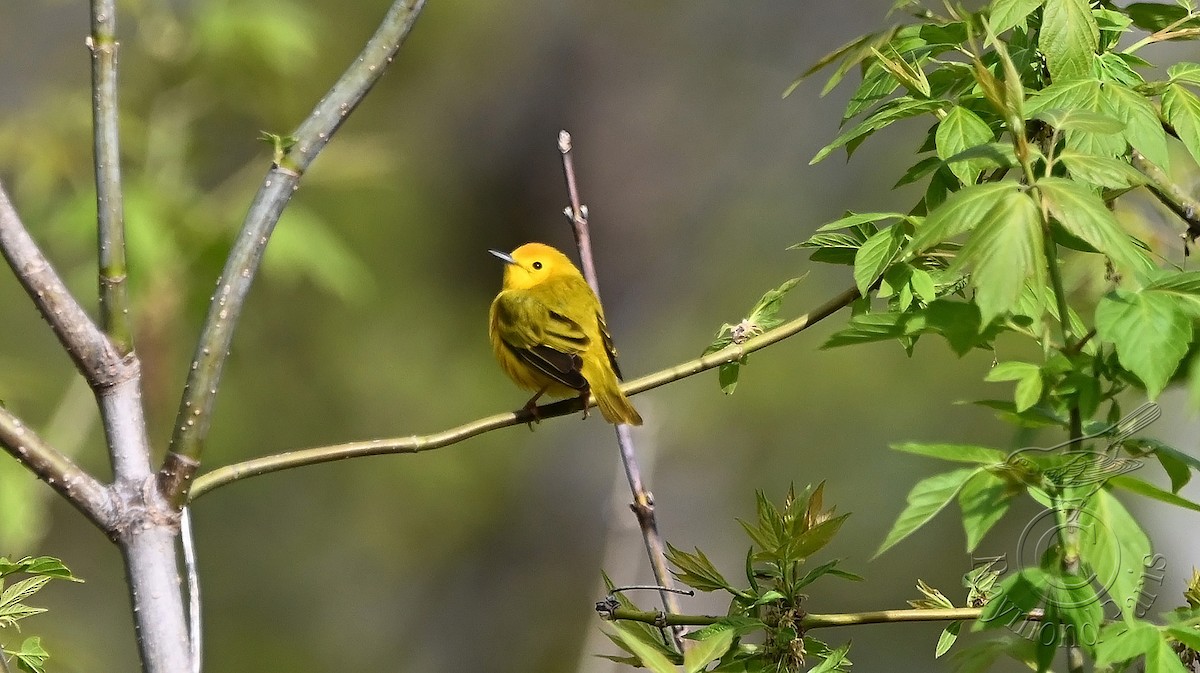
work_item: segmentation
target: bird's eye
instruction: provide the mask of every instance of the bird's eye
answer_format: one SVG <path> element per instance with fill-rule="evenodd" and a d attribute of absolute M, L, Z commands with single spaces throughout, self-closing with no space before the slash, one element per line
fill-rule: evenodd
<path fill-rule="evenodd" d="M 540 261 L 536 261 L 532 263 L 532 268 L 536 270 L 540 270 L 543 266 L 541 262 Z"/>

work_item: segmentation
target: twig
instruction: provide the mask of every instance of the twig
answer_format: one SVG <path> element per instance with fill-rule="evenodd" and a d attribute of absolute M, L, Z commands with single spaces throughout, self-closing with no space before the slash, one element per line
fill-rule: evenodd
<path fill-rule="evenodd" d="M 2 185 L 0 185 L 0 250 L 18 279 L 88 383 L 95 390 L 110 386 L 129 375 L 119 352 L 92 320 L 72 295 L 23 225 Z"/>
<path fill-rule="evenodd" d="M 177 508 L 186 503 L 189 479 L 197 467 L 210 424 L 215 398 L 235 327 L 273 229 L 298 184 L 302 174 L 383 73 L 406 38 L 424 4 L 424 0 L 396 0 L 359 55 L 293 134 L 294 143 L 277 157 L 253 201 L 218 282 L 202 329 L 176 418 L 169 454 L 177 454 L 188 460 L 168 457 L 164 465 L 177 473 L 163 476 L 159 483 L 170 489 L 165 494 Z"/>
<path fill-rule="evenodd" d="M 190 500 L 195 500 L 205 493 L 238 480 L 298 467 L 364 456 L 400 453 L 418 453 L 448 446 L 493 430 L 531 422 L 535 419 L 528 411 L 518 410 L 484 417 L 447 430 L 427 435 L 385 438 L 318 447 L 265 456 L 217 468 L 197 478 L 190 491 Z M 742 358 L 751 353 L 795 335 L 845 307 L 860 297 L 857 288 L 851 286 L 812 311 L 739 344 L 732 344 L 716 352 L 678 364 L 623 384 L 620 389 L 627 395 L 633 395 L 665 385 Z M 538 417 L 543 420 L 579 411 L 577 398 L 538 407 Z"/>
<path fill-rule="evenodd" d="M 15 458 L 24 464 L 35 474 L 64 497 L 100 529 L 111 534 L 116 518 L 113 501 L 107 488 L 35 433 L 5 407 L 0 406 L 0 445 Z"/>
<path fill-rule="evenodd" d="M 653 498 L 644 483 L 631 430 L 627 425 L 619 424 L 614 427 L 622 461 L 633 499 L 630 506 L 639 524 L 653 574 L 658 585 L 669 589 L 673 587 L 673 578 L 668 569 L 663 541 L 657 527 Z M 565 130 L 561 130 L 558 137 L 558 147 L 561 155 L 570 204 L 565 213 L 571 221 L 572 229 L 579 253 L 584 278 L 599 299 L 600 291 L 590 241 L 590 233 L 587 209 L 582 205 L 574 169 L 571 135 Z M 660 597 L 665 609 L 669 612 L 679 612 L 678 602 L 675 594 L 670 591 L 659 591 Z M 677 647 L 682 650 L 681 631 L 673 628 L 672 635 Z"/>
<path fill-rule="evenodd" d="M 1168 208 L 1184 221 L 1187 229 L 1187 235 L 1192 241 L 1200 237 L 1200 200 L 1195 199 L 1180 186 L 1172 181 L 1166 173 L 1137 150 L 1131 150 L 1131 164 L 1149 179 L 1148 189 Z"/>
<path fill-rule="evenodd" d="M 92 57 L 93 126 L 98 235 L 100 323 L 120 353 L 132 352 L 132 332 L 127 289 L 127 279 L 118 124 L 116 13 L 114 0 L 91 0 L 91 34 L 86 41 Z"/>
<path fill-rule="evenodd" d="M 980 619 L 983 608 L 941 608 L 935 609 L 906 609 L 884 610 L 850 613 L 820 614 L 806 614 L 801 621 L 801 629 L 805 631 L 818 628 L 886 623 L 973 620 Z M 627 608 L 617 608 L 611 612 L 611 619 L 643 622 L 654 625 L 706 626 L 728 618 L 724 616 L 671 614 L 654 611 L 645 611 Z M 1040 621 L 1044 614 L 1042 610 L 1036 609 L 1023 616 L 1030 621 Z"/>

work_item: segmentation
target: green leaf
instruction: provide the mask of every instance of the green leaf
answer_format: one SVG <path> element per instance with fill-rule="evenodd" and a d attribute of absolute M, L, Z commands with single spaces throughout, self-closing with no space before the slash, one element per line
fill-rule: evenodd
<path fill-rule="evenodd" d="M 1016 413 L 1023 412 L 1033 407 L 1041 398 L 1044 386 L 1041 368 L 1030 363 L 1012 361 L 998 364 L 990 370 L 984 380 L 991 382 L 1002 381 L 1017 381 L 1014 399 Z"/>
<path fill-rule="evenodd" d="M 992 32 L 997 35 L 1011 28 L 1025 23 L 1026 18 L 1043 4 L 1043 0 L 994 0 L 990 5 L 989 22 Z"/>
<path fill-rule="evenodd" d="M 1017 193 L 1022 186 L 1014 180 L 1004 180 L 965 187 L 951 195 L 939 206 L 928 215 L 923 223 L 916 227 L 916 231 L 908 247 L 910 252 L 920 252 L 934 245 L 971 229 L 986 215 L 1009 195 Z"/>
<path fill-rule="evenodd" d="M 704 636 L 690 639 L 690 644 L 684 648 L 683 666 L 687 673 L 699 673 L 711 662 L 723 656 L 730 648 L 736 635 L 735 629 L 731 626 L 713 630 L 712 626 L 706 628 Z"/>
<path fill-rule="evenodd" d="M 842 124 L 860 114 L 887 97 L 900 86 L 900 81 L 886 68 L 878 61 L 874 61 L 866 68 L 859 86 L 852 95 L 843 114 Z"/>
<path fill-rule="evenodd" d="M 1150 32 L 1156 32 L 1185 18 L 1189 11 L 1178 4 L 1148 2 L 1146 3 L 1131 3 L 1124 9 L 1136 26 Z M 1176 27 L 1194 28 L 1200 26 L 1200 20 L 1190 19 Z"/>
<path fill-rule="evenodd" d="M 935 139 L 936 155 L 942 159 L 946 160 L 966 150 L 992 141 L 994 136 L 990 127 L 978 115 L 966 108 L 955 105 L 938 124 Z M 974 184 L 983 168 L 977 160 L 953 164 L 949 167 L 964 185 Z"/>
<path fill-rule="evenodd" d="M 1145 574 L 1145 560 L 1151 556 L 1152 551 L 1149 539 L 1123 505 L 1105 489 L 1100 489 L 1083 504 L 1079 521 L 1081 532 L 1079 539 L 1080 556 L 1095 572 L 1096 580 L 1107 592 L 1123 615 L 1130 619 L 1135 613 Z"/>
<path fill-rule="evenodd" d="M 1106 484 L 1140 495 L 1189 510 L 1200 512 L 1200 505 L 1168 491 L 1163 490 L 1145 481 L 1126 475 L 1119 475 L 1107 479 Z"/>
<path fill-rule="evenodd" d="M 1041 33 L 1039 42 L 1044 52 L 1051 79 L 1056 82 L 1089 75 L 1092 71 L 1092 60 L 1099 43 L 1099 30 L 1087 0 L 1046 0 L 1042 17 Z"/>
<path fill-rule="evenodd" d="M 914 532 L 930 520 L 948 504 L 958 493 L 968 479 L 979 472 L 980 468 L 964 468 L 932 476 L 919 481 L 908 494 L 907 503 L 879 549 L 874 553 L 875 558 Z"/>
<path fill-rule="evenodd" d="M 5 614 L 6 609 L 16 604 L 40 590 L 44 585 L 52 579 L 50 576 L 33 576 L 17 582 L 0 592 L 0 614 Z"/>
<path fill-rule="evenodd" d="M 870 288 L 879 278 L 887 267 L 891 264 L 902 245 L 905 237 L 903 226 L 892 226 L 877 233 L 865 242 L 859 249 L 855 257 L 854 272 L 855 281 L 860 293 L 865 296 L 869 293 Z"/>
<path fill-rule="evenodd" d="M 1102 89 L 1102 97 L 1105 111 L 1125 123 L 1123 134 L 1129 145 L 1138 150 L 1156 165 L 1166 170 L 1169 166 L 1169 156 L 1165 132 L 1154 105 L 1138 92 L 1126 86 L 1110 81 Z"/>
<path fill-rule="evenodd" d="M 727 395 L 732 395 L 736 388 L 739 378 L 742 361 L 739 360 L 734 362 L 726 363 L 719 366 L 718 371 L 718 380 L 721 391 Z"/>
<path fill-rule="evenodd" d="M 1183 144 L 1194 159 L 1200 162 L 1200 98 L 1195 94 L 1179 85 L 1169 85 L 1161 97 L 1163 115 L 1175 130 Z"/>
<path fill-rule="evenodd" d="M 1095 319 L 1097 334 L 1104 340 L 1114 344 L 1120 363 L 1140 378 L 1145 385 L 1148 395 L 1153 399 L 1163 390 L 1187 352 L 1193 333 L 1192 321 L 1173 296 L 1153 291 L 1131 292 L 1118 290 L 1102 298 L 1096 309 Z"/>
<path fill-rule="evenodd" d="M 942 631 L 935 649 L 935 658 L 939 658 L 949 650 L 957 640 L 962 625 L 962 621 L 953 621 Z"/>
<path fill-rule="evenodd" d="M 1123 160 L 1086 154 L 1070 149 L 1064 149 L 1058 157 L 1065 165 L 1072 177 L 1099 187 L 1114 189 L 1123 189 L 1146 184 L 1147 180 L 1142 173 Z"/>
<path fill-rule="evenodd" d="M 1037 206 L 1027 194 L 1017 191 L 1007 191 L 1002 193 L 994 206 L 978 222 L 951 268 L 951 272 L 959 271 L 964 264 L 972 267 L 971 284 L 975 291 L 975 303 L 979 306 L 982 320 L 985 324 L 1012 308 L 1023 290 L 1026 279 L 1032 276 L 1034 284 L 1040 287 L 1045 286 L 1043 256 L 1043 230 L 1041 224 L 1041 214 Z"/>
<path fill-rule="evenodd" d="M 991 465 L 1003 463 L 1008 456 L 1002 451 L 987 447 L 973 445 L 953 444 L 902 443 L 889 445 L 893 450 L 950 461 Z"/>
<path fill-rule="evenodd" d="M 1079 108 L 1054 108 L 1041 110 L 1035 114 L 1034 118 L 1044 121 L 1051 126 L 1063 131 L 1082 131 L 1092 133 L 1110 134 L 1119 133 L 1125 129 L 1125 123 L 1115 117 Z"/>
<path fill-rule="evenodd" d="M 671 571 L 681 582 L 701 591 L 727 590 L 731 592 L 735 592 L 734 588 L 724 578 L 702 551 L 697 548 L 695 554 L 685 552 L 667 543 L 666 559 L 677 568 Z"/>
<path fill-rule="evenodd" d="M 1135 65 L 1140 65 L 1139 59 L 1131 55 L 1112 52 L 1107 52 L 1101 54 L 1094 62 L 1096 69 L 1096 74 L 1102 81 L 1119 83 L 1127 86 L 1134 87 L 1144 85 L 1145 79 L 1133 69 Z M 1119 34 L 1125 32 L 1121 30 L 1115 31 Z M 1118 13 L 1114 13 L 1118 16 L 1124 16 Z"/>
<path fill-rule="evenodd" d="M 1107 667 L 1117 663 L 1130 660 L 1143 655 L 1156 647 L 1161 638 L 1158 630 L 1153 624 L 1135 620 L 1127 622 L 1117 622 L 1106 626 L 1101 630 L 1096 647 L 1096 659 L 1095 664 L 1097 668 Z"/>
<path fill-rule="evenodd" d="M 994 595 L 984 607 L 980 616 L 973 625 L 972 630 L 977 631 L 1011 626 L 1019 622 L 1042 603 L 1047 589 L 1047 578 L 1045 572 L 1038 568 L 1025 568 L 1001 581 Z"/>
<path fill-rule="evenodd" d="M 910 97 L 903 97 L 889 101 L 857 125 L 841 134 L 830 143 L 819 151 L 809 163 L 814 164 L 822 160 L 835 150 L 854 141 L 860 141 L 877 131 L 899 120 L 943 109 L 949 105 L 947 101 L 938 100 L 918 99 Z"/>
<path fill-rule="evenodd" d="M 28 673 L 44 673 L 44 665 L 50 654 L 42 647 L 40 637 L 34 636 L 23 641 L 19 649 L 13 653 L 17 660 L 19 669 Z"/>
<path fill-rule="evenodd" d="M 1103 83 L 1094 77 L 1055 83 L 1037 93 L 1027 104 L 1028 114 L 1033 115 L 1054 110 L 1079 110 L 1108 116 L 1109 112 L 1103 99 L 1102 92 Z M 1127 144 L 1124 136 L 1112 133 L 1098 133 L 1079 130 L 1067 130 L 1066 135 L 1066 144 L 1069 149 L 1077 150 L 1085 154 L 1110 157 L 1120 156 L 1125 153 Z"/>
<path fill-rule="evenodd" d="M 1123 230 L 1113 214 L 1109 211 L 1100 197 L 1075 182 L 1063 178 L 1047 177 L 1038 181 L 1036 187 L 1046 199 L 1051 213 L 1068 232 L 1086 242 L 1110 258 L 1116 267 L 1125 272 L 1144 272 L 1152 268 L 1152 264 Z"/>
<path fill-rule="evenodd" d="M 843 217 L 828 223 L 817 229 L 815 233 L 839 230 L 867 223 L 875 223 L 888 220 L 897 220 L 912 221 L 913 217 L 901 213 L 887 212 L 855 213 L 848 210 Z"/>
<path fill-rule="evenodd" d="M 1157 644 L 1146 653 L 1145 673 L 1192 673 L 1190 668 L 1184 666 L 1181 662 L 1179 656 L 1167 642 L 1161 636 Z"/>
<path fill-rule="evenodd" d="M 831 671 L 836 671 L 843 670 L 843 664 L 848 665 L 847 655 L 850 644 L 846 644 L 834 649 L 826 654 L 823 660 L 817 665 L 811 668 L 808 673 L 828 673 Z"/>
<path fill-rule="evenodd" d="M 1188 62 L 1179 62 L 1170 66 L 1167 71 L 1171 82 L 1184 82 L 1190 84 L 1200 85 L 1200 63 Z"/>
<path fill-rule="evenodd" d="M 825 349 L 857 344 L 889 340 L 905 335 L 906 331 L 904 323 L 906 316 L 902 314 L 890 313 L 868 313 L 852 317 L 848 322 L 847 327 L 833 334 L 820 348 Z"/>
<path fill-rule="evenodd" d="M 968 552 L 973 552 L 986 534 L 1005 514 L 1014 495 L 1005 480 L 988 471 L 981 471 L 965 483 L 958 495 L 959 504 L 962 511 L 964 529 L 967 540 L 966 548 Z"/>
<path fill-rule="evenodd" d="M 643 666 L 656 673 L 677 673 L 677 669 L 664 652 L 662 646 L 655 643 L 648 643 L 640 636 L 639 632 L 630 629 L 619 621 L 613 623 L 616 636 L 627 650 L 639 658 Z"/>

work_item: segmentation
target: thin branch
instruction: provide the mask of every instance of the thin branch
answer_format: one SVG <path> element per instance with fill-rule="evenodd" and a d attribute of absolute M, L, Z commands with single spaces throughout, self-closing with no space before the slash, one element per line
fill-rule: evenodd
<path fill-rule="evenodd" d="M 166 464 L 176 468 L 181 465 L 193 471 L 197 467 L 210 424 L 215 398 L 235 327 L 274 226 L 298 185 L 301 176 L 345 120 L 381 76 L 409 33 L 424 4 L 424 0 L 396 0 L 363 50 L 292 135 L 294 143 L 278 156 L 253 201 L 218 282 L 198 342 L 177 415 L 169 452 L 191 460 L 167 459 Z M 172 489 L 165 494 L 177 508 L 186 501 L 190 472 L 181 478 L 166 476 L 159 481 Z"/>
<path fill-rule="evenodd" d="M 484 417 L 444 431 L 426 435 L 377 439 L 311 448 L 266 456 L 217 468 L 197 478 L 190 492 L 190 500 L 195 500 L 205 493 L 238 480 L 298 467 L 363 456 L 403 453 L 418 453 L 448 446 L 493 430 L 531 422 L 535 419 L 528 411 L 520 410 Z M 860 297 L 857 288 L 852 287 L 843 291 L 814 310 L 739 344 L 735 343 L 713 353 L 681 363 L 623 384 L 620 389 L 627 395 L 633 395 L 665 385 L 740 359 L 749 354 L 795 335 L 845 307 Z M 543 420 L 580 411 L 577 397 L 538 407 L 538 417 Z"/>
<path fill-rule="evenodd" d="M 966 621 L 980 619 L 983 608 L 941 608 L 935 609 L 905 609 L 885 610 L 851 613 L 821 614 L 807 614 L 802 618 L 800 628 L 805 631 L 818 628 L 888 623 L 946 621 Z M 645 611 L 627 608 L 616 608 L 604 618 L 614 621 L 619 620 L 636 621 L 659 626 L 704 626 L 713 624 L 728 618 L 727 616 L 668 614 L 656 611 Z M 1044 614 L 1042 610 L 1036 609 L 1022 617 L 1030 621 L 1040 621 Z"/>
<path fill-rule="evenodd" d="M 98 235 L 99 296 L 100 322 L 105 332 L 122 353 L 132 352 L 132 331 L 128 297 L 118 123 L 116 14 L 115 0 L 91 0 L 91 34 L 87 41 L 92 57 L 93 126 Z"/>
<path fill-rule="evenodd" d="M 111 534 L 114 528 L 116 516 L 110 490 L 35 433 L 5 407 L 0 406 L 0 445 L 15 458 L 21 462 L 81 512 L 101 530 Z"/>
<path fill-rule="evenodd" d="M 1179 185 L 1171 181 L 1166 172 L 1150 161 L 1140 151 L 1135 150 L 1131 151 L 1131 164 L 1149 179 L 1148 189 L 1168 208 L 1185 222 L 1188 238 L 1195 240 L 1200 237 L 1200 201 L 1193 197 Z"/>
<path fill-rule="evenodd" d="M 23 225 L 4 188 L 0 184 L 0 250 L 16 276 L 79 370 L 94 390 L 106 388 L 129 375 L 120 353 L 87 314 L 65 285 Z"/>
<path fill-rule="evenodd" d="M 617 424 L 615 430 L 622 461 L 633 499 L 630 506 L 639 524 L 653 574 L 658 585 L 669 589 L 674 586 L 673 577 L 668 569 L 663 542 L 657 526 L 653 498 L 644 484 L 631 429 L 627 425 Z M 565 130 L 559 132 L 558 145 L 562 160 L 570 204 L 566 213 L 571 222 L 585 279 L 599 300 L 600 290 L 590 240 L 590 233 L 587 208 L 581 202 L 574 166 L 571 135 Z M 661 601 L 667 612 L 679 612 L 678 602 L 675 594 L 670 591 L 659 591 Z M 677 647 L 682 651 L 682 633 L 674 628 L 672 635 Z"/>

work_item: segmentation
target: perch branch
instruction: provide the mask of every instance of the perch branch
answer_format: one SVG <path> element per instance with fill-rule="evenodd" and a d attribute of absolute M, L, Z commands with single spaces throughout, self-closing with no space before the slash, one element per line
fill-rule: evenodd
<path fill-rule="evenodd" d="M 1200 238 L 1200 202 L 1187 193 L 1182 187 L 1172 181 L 1166 173 L 1137 150 L 1132 150 L 1131 155 L 1131 164 L 1149 179 L 1148 189 L 1168 208 L 1184 221 L 1187 228 L 1187 237 L 1193 240 Z"/>
<path fill-rule="evenodd" d="M 983 612 L 983 608 L 948 608 L 944 609 L 901 609 L 848 613 L 824 614 L 806 614 L 801 621 L 801 629 L 805 631 L 818 628 L 886 623 L 973 620 L 979 619 Z M 659 626 L 664 624 L 674 626 L 704 626 L 719 622 L 728 617 L 707 615 L 665 614 L 657 611 L 645 611 L 627 608 L 616 608 L 605 618 L 614 621 L 619 620 L 636 621 Z M 1023 617 L 1030 621 L 1041 621 L 1043 610 L 1035 609 Z"/>
<path fill-rule="evenodd" d="M 72 295 L 23 225 L 6 192 L 0 184 L 0 249 L 15 275 L 93 390 L 109 387 L 128 375 L 120 354 Z"/>
<path fill-rule="evenodd" d="M 295 131 L 289 148 L 277 147 L 277 156 L 252 203 L 212 297 L 185 386 L 160 484 L 170 489 L 165 494 L 178 509 L 186 500 L 190 478 L 197 467 L 210 424 L 215 398 L 235 327 L 273 229 L 305 171 L 348 116 L 382 75 L 409 33 L 424 4 L 424 0 L 396 0 L 359 55 Z"/>
<path fill-rule="evenodd" d="M 8 453 L 28 467 L 35 475 L 59 493 L 98 527 L 111 535 L 115 521 L 114 504 L 107 488 L 35 433 L 6 408 L 0 405 L 0 443 Z"/>
<path fill-rule="evenodd" d="M 92 59 L 92 99 L 95 179 L 96 183 L 100 322 L 105 332 L 119 351 L 126 354 L 132 351 L 132 332 L 127 289 L 127 271 L 120 164 L 120 151 L 118 127 L 117 53 L 115 0 L 91 0 L 91 33 L 87 40 Z"/>
<path fill-rule="evenodd" d="M 665 548 L 657 526 L 653 498 L 644 483 L 631 429 L 628 425 L 618 424 L 615 429 L 619 450 L 633 500 L 630 506 L 639 525 L 656 585 L 669 589 L 675 586 L 666 561 Z M 566 214 L 571 222 L 584 276 L 596 296 L 600 297 L 599 285 L 591 247 L 589 222 L 587 209 L 582 204 L 574 168 L 571 135 L 563 129 L 559 134 L 558 145 L 562 160 L 570 204 Z M 661 602 L 668 612 L 678 612 L 679 608 L 675 594 L 668 590 L 659 590 Z M 672 633 L 677 647 L 682 650 L 681 632 L 676 629 Z"/>
<path fill-rule="evenodd" d="M 197 478 L 190 492 L 190 500 L 194 500 L 207 492 L 241 479 L 304 466 L 363 456 L 399 453 L 418 453 L 451 445 L 496 429 L 533 422 L 533 416 L 525 409 L 481 418 L 447 430 L 427 435 L 376 439 L 298 450 L 266 456 L 217 468 Z M 747 355 L 799 333 L 860 298 L 857 288 L 851 287 L 832 298 L 813 311 L 740 343 L 735 343 L 713 353 L 681 363 L 623 384 L 620 389 L 627 395 L 632 395 L 662 386 L 728 363 L 738 361 Z M 572 398 L 538 408 L 538 417 L 543 420 L 579 411 L 578 399 Z"/>

